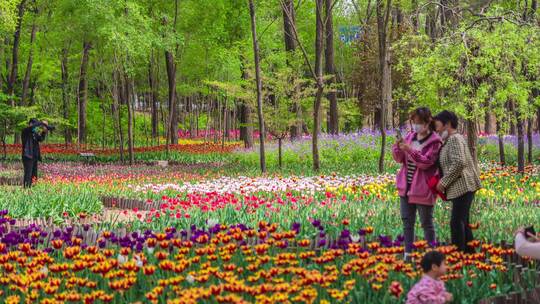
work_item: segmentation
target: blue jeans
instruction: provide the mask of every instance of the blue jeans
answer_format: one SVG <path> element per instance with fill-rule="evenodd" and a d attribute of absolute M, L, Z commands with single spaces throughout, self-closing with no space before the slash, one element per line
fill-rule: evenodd
<path fill-rule="evenodd" d="M 400 197 L 400 206 L 401 216 L 403 223 L 405 246 L 405 252 L 408 253 L 412 252 L 414 239 L 415 239 L 415 230 L 416 216 L 417 210 L 419 215 L 421 224 L 424 231 L 424 236 L 426 240 L 430 245 L 434 243 L 436 239 L 434 223 L 433 222 L 433 206 L 429 206 L 417 204 L 409 204 L 408 197 Z"/>

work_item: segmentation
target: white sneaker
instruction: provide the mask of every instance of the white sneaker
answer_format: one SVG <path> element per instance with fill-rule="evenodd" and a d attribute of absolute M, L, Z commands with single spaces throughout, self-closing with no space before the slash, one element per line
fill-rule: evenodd
<path fill-rule="evenodd" d="M 404 261 L 407 263 L 411 262 L 412 258 L 411 254 L 406 252 L 404 254 Z"/>

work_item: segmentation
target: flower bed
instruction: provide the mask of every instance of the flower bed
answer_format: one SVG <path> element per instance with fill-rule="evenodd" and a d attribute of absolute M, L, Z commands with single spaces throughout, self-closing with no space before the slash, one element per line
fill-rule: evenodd
<path fill-rule="evenodd" d="M 314 240 L 300 237 L 299 230 L 310 230 L 320 235 L 325 234 L 325 228 L 315 221 L 307 226 L 295 225 L 286 230 L 279 230 L 277 225 L 260 221 L 256 227 L 214 223 L 206 227 L 192 227 L 188 230 L 179 230 L 170 227 L 161 231 L 100 231 L 88 226 L 49 231 L 43 227 L 33 226 L 19 230 L 6 231 L 12 221 L 1 211 L 2 239 L 0 246 L 0 296 L 8 303 L 46 301 L 90 303 L 96 301 L 122 303 L 145 301 L 153 303 L 206 303 L 210 302 L 233 303 L 268 303 L 290 301 L 305 303 L 330 303 L 343 302 L 366 303 L 399 303 L 420 275 L 417 264 L 427 246 L 426 242 L 417 242 L 412 265 L 399 259 L 403 250 L 399 240 L 371 234 L 372 229 L 366 226 L 364 239 L 354 239 L 344 231 L 330 248 L 317 245 Z M 515 258 L 512 249 L 476 242 L 477 254 L 463 255 L 446 245 L 436 248 L 447 255 L 450 272 L 443 278 L 457 303 L 465 300 L 475 302 L 481 299 L 515 291 L 520 293 L 523 288 L 512 281 L 516 265 L 508 262 Z M 539 282 L 531 267 L 525 271 L 521 268 L 522 283 L 535 287 Z"/>

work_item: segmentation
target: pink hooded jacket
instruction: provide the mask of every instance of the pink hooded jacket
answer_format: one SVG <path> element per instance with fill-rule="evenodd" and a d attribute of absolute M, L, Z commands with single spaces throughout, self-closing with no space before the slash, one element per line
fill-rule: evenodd
<path fill-rule="evenodd" d="M 428 186 L 428 180 L 439 172 L 436 164 L 442 143 L 440 136 L 436 132 L 432 132 L 426 140 L 421 151 L 412 150 L 408 152 L 401 151 L 396 143 L 393 145 L 392 150 L 393 157 L 395 161 L 402 164 L 402 166 L 397 176 L 396 185 L 400 196 L 407 196 L 410 203 L 426 205 L 434 205 L 437 197 Z M 408 155 L 414 162 L 417 168 L 411 183 L 410 189 L 407 189 L 407 163 L 409 159 Z M 417 134 L 411 131 L 404 140 L 409 146 Z"/>

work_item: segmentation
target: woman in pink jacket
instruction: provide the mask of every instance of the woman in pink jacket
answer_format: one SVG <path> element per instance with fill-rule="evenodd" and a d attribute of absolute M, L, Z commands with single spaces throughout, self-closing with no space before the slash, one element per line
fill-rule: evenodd
<path fill-rule="evenodd" d="M 436 239 L 433 221 L 433 208 L 437 197 L 428 185 L 429 179 L 436 175 L 438 171 L 437 161 L 442 142 L 441 138 L 434 130 L 434 124 L 430 110 L 424 106 L 415 110 L 411 115 L 412 132 L 394 144 L 392 149 L 394 161 L 403 164 L 398 174 L 396 183 L 400 199 L 400 208 L 403 224 L 405 244 L 405 259 L 409 261 L 409 256 L 412 251 L 415 234 L 414 230 L 417 210 L 424 232 L 424 236 L 430 245 L 434 243 Z"/>

